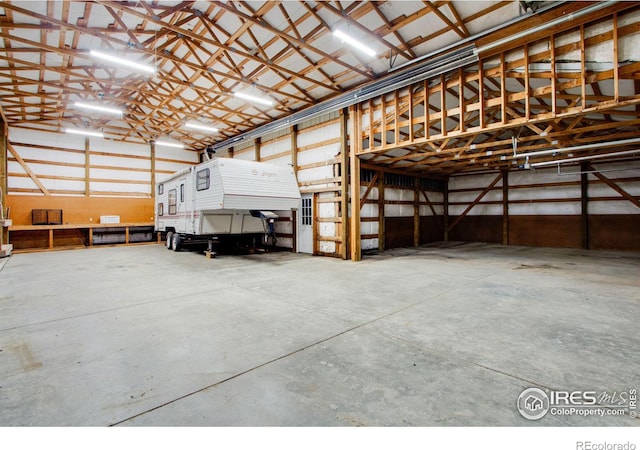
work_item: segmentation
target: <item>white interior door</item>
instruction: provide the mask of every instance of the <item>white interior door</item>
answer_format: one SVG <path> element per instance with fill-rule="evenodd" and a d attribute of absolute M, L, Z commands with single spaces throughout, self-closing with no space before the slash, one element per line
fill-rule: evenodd
<path fill-rule="evenodd" d="M 301 207 L 299 208 L 298 221 L 298 231 L 297 242 L 298 252 L 313 254 L 313 194 L 302 194 L 301 199 Z"/>

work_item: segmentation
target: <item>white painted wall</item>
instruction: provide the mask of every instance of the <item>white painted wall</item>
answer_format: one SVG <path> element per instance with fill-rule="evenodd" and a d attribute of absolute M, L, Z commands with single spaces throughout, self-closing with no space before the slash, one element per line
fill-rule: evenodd
<path fill-rule="evenodd" d="M 48 190 L 55 191 L 74 191 L 71 195 L 84 195 L 85 183 L 85 137 L 79 136 L 9 127 L 9 141 L 18 154 Z M 149 145 L 123 142 L 94 138 L 89 138 L 89 165 L 90 187 L 93 196 L 109 196 L 114 194 L 120 196 L 151 195 L 151 149 Z M 156 146 L 156 179 L 161 180 L 172 173 L 190 166 L 198 162 L 198 155 L 194 151 Z M 9 160 L 8 165 L 8 181 L 9 193 L 21 194 L 16 189 L 39 189 L 18 162 Z M 54 179 L 46 177 L 65 178 L 70 179 Z M 30 195 L 39 195 L 36 193 L 23 193 Z"/>
<path fill-rule="evenodd" d="M 581 215 L 581 190 L 579 184 L 568 186 L 552 186 L 513 188 L 513 186 L 521 186 L 580 181 L 579 169 L 575 167 L 562 169 L 563 175 L 559 175 L 556 168 L 514 171 L 509 173 L 509 215 Z M 494 174 L 450 177 L 449 189 L 476 188 L 474 192 L 455 193 L 449 192 L 449 202 L 465 201 L 469 204 L 498 176 Z M 627 201 L 589 200 L 589 214 L 640 214 L 640 209 Z M 608 178 L 616 179 L 640 177 L 640 163 L 620 163 L 603 165 L 593 164 Z M 622 197 L 618 193 L 605 184 L 592 184 L 598 179 L 593 175 L 589 175 L 590 184 L 588 190 L 589 198 L 606 197 Z M 467 214 L 472 215 L 502 215 L 502 204 L 493 205 L 477 205 Z M 618 182 L 618 185 L 632 195 L 640 197 L 640 182 L 636 181 Z M 481 201 L 502 201 L 501 180 Z M 468 206 L 462 205 L 450 206 L 449 213 L 452 217 L 461 214 Z M 529 200 L 546 200 L 562 199 L 575 199 L 574 201 L 525 203 Z"/>

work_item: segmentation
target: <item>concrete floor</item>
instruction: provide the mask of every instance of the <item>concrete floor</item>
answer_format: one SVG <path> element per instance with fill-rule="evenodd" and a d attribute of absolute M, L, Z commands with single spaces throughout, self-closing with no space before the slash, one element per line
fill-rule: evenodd
<path fill-rule="evenodd" d="M 358 263 L 287 253 L 221 257 L 211 260 L 187 251 L 175 253 L 157 245 L 22 254 L 0 261 L 0 426 L 57 425 L 215 426 L 219 425 L 288 426 L 444 426 L 451 425 L 574 426 L 638 426 L 640 420 L 623 417 L 548 416 L 534 423 L 519 416 L 515 401 L 525 387 L 538 386 L 552 389 L 621 391 L 640 387 L 640 333 L 640 254 L 450 243 L 411 249 L 396 249 Z"/>

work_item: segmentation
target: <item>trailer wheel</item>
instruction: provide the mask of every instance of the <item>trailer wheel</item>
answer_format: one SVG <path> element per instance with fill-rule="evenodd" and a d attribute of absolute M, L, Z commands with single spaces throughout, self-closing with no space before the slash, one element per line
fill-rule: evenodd
<path fill-rule="evenodd" d="M 181 237 L 178 233 L 174 233 L 172 237 L 172 244 L 173 250 L 177 252 L 178 251 L 181 249 L 182 245 L 182 241 Z"/>
<path fill-rule="evenodd" d="M 172 231 L 168 231 L 166 235 L 166 245 L 167 249 L 171 250 L 173 247 L 173 237 L 174 233 Z"/>

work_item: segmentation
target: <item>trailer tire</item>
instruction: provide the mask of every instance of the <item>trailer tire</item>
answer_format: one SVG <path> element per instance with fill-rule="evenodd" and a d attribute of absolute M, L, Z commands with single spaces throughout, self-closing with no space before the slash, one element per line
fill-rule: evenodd
<path fill-rule="evenodd" d="M 178 251 L 181 249 L 182 245 L 182 240 L 181 236 L 177 233 L 174 233 L 172 237 L 172 244 L 173 250 L 177 252 Z"/>
<path fill-rule="evenodd" d="M 174 233 L 172 231 L 168 231 L 166 235 L 166 247 L 169 251 L 170 250 L 173 248 L 173 237 Z"/>

